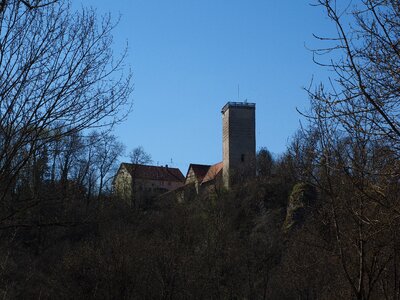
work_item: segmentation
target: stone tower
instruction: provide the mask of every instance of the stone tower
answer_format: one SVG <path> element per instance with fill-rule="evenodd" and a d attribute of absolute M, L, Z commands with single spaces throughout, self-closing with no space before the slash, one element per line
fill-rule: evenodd
<path fill-rule="evenodd" d="M 256 155 L 255 122 L 255 103 L 239 102 L 229 102 L 222 108 L 223 136 L 223 178 L 224 186 L 229 189 L 230 186 L 236 182 L 240 182 L 246 178 L 256 176 Z"/>

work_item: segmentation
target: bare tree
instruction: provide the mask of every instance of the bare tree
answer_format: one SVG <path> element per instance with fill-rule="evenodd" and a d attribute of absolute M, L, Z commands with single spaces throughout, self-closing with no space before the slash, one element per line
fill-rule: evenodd
<path fill-rule="evenodd" d="M 124 150 L 124 145 L 117 140 L 115 136 L 105 133 L 101 133 L 101 138 L 95 145 L 96 150 L 95 159 L 95 164 L 97 169 L 98 175 L 98 199 L 102 194 L 106 186 L 114 176 L 117 170 L 116 165 L 117 160 Z"/>
<path fill-rule="evenodd" d="M 267 177 L 271 175 L 273 163 L 274 163 L 272 155 L 268 149 L 264 147 L 258 151 L 257 156 L 257 165 L 256 163 L 257 169 L 257 173 L 259 177 L 263 177 L 263 178 Z"/>
<path fill-rule="evenodd" d="M 46 6 L 56 3 L 59 0 L 50 0 L 46 1 L 40 0 L 31 0 L 33 1 L 25 0 L 19 0 L 20 4 L 26 6 L 26 8 L 31 9 L 29 10 L 36 9 Z M 13 1 L 7 0 L 1 0 L 0 5 L 0 13 L 2 13 L 5 9 L 8 4 Z"/>
<path fill-rule="evenodd" d="M 316 37 L 328 44 L 326 47 L 314 51 L 315 62 L 334 71 L 329 86 L 319 86 L 315 91 L 309 90 L 311 97 L 319 102 L 325 117 L 333 118 L 347 131 L 355 130 L 354 126 L 360 119 L 364 122 L 358 130 L 365 130 L 381 141 L 388 140 L 395 149 L 399 151 L 400 143 L 400 77 L 399 73 L 400 61 L 400 8 L 398 0 L 363 0 L 355 4 L 351 1 L 341 2 L 334 0 L 317 0 L 318 5 L 325 9 L 327 15 L 337 29 L 337 35 L 332 37 Z M 327 62 L 322 61 L 325 56 L 329 57 Z"/>
<path fill-rule="evenodd" d="M 131 174 L 131 206 L 135 208 L 139 205 L 137 197 L 137 175 L 140 165 L 144 165 L 149 164 L 152 162 L 151 155 L 145 152 L 144 147 L 140 146 L 131 151 L 129 154 L 131 165 L 130 176 Z"/>
<path fill-rule="evenodd" d="M 129 154 L 130 160 L 131 163 L 135 165 L 144 165 L 152 163 L 152 160 L 151 155 L 146 152 L 142 146 L 139 146 L 131 151 Z"/>
<path fill-rule="evenodd" d="M 0 145 L 0 195 L 2 203 L 9 197 L 20 171 L 34 154 L 36 149 L 60 138 L 92 127 L 109 126 L 123 119 L 130 110 L 131 106 L 128 98 L 132 89 L 130 71 L 124 72 L 124 53 L 119 57 L 115 58 L 112 51 L 112 31 L 115 26 L 109 15 L 98 18 L 93 10 L 84 9 L 79 12 L 72 10 L 68 1 L 31 1 L 5 0 L 0 3 Z M 0 219 L 5 220 L 10 217 L 6 212 Z"/>
<path fill-rule="evenodd" d="M 398 70 L 400 66 L 400 7 L 398 1 L 365 0 L 356 2 L 329 0 L 318 0 L 317 5 L 322 7 L 337 29 L 337 34 L 332 37 L 316 37 L 328 46 L 314 51 L 315 62 L 333 71 L 328 85 L 311 86 L 308 91 L 311 99 L 311 111 L 308 115 L 311 124 L 304 136 L 312 146 L 299 157 L 303 162 L 305 174 L 304 178 L 319 189 L 321 209 L 319 210 L 321 226 L 330 228 L 332 255 L 336 256 L 341 267 L 343 277 L 347 283 L 351 294 L 358 299 L 382 298 L 377 285 L 390 286 L 393 293 L 390 297 L 396 300 L 399 295 L 396 276 L 392 277 L 386 273 L 398 269 L 393 259 L 398 251 L 393 247 L 392 224 L 397 224 L 399 212 L 397 187 L 399 178 L 400 138 L 400 79 Z"/>

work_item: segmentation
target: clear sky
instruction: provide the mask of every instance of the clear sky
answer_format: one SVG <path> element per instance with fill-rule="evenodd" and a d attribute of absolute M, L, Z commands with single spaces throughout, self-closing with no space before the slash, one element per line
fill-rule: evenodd
<path fill-rule="evenodd" d="M 170 165 L 180 168 L 185 175 L 189 163 L 213 164 L 222 160 L 222 132 L 221 109 L 227 101 L 247 101 L 256 103 L 256 128 L 257 148 L 266 147 L 276 155 L 285 151 L 288 141 L 299 127 L 300 117 L 295 108 L 304 109 L 308 108 L 308 95 L 302 88 L 309 85 L 313 75 L 319 82 L 326 74 L 312 62 L 312 54 L 306 47 L 322 46 L 313 38 L 312 33 L 323 35 L 331 33 L 334 29 L 321 8 L 309 6 L 312 0 L 118 0 L 80 0 L 84 6 L 93 6 L 100 15 L 109 11 L 116 20 L 121 15 L 120 23 L 114 32 L 116 55 L 128 42 L 128 55 L 126 63 L 131 67 L 134 75 L 133 110 L 127 121 L 117 127 L 115 133 L 129 150 L 141 145 L 152 156 L 154 164 Z"/>

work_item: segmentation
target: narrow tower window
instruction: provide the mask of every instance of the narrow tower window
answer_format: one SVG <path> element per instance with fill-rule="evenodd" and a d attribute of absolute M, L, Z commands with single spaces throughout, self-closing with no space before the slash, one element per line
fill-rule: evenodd
<path fill-rule="evenodd" d="M 244 162 L 245 158 L 245 155 L 243 154 L 241 154 L 241 162 Z"/>

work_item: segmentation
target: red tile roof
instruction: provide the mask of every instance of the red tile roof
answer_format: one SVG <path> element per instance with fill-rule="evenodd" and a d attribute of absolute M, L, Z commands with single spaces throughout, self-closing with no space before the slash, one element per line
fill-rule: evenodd
<path fill-rule="evenodd" d="M 204 178 L 208 171 L 211 166 L 209 165 L 194 164 L 190 164 L 187 173 L 186 177 L 187 179 L 190 169 L 192 169 L 199 183 L 202 182 L 203 178 Z"/>
<path fill-rule="evenodd" d="M 219 175 L 223 168 L 223 162 L 219 162 L 219 163 L 212 165 L 208 170 L 208 171 L 204 177 L 202 183 L 206 183 L 207 182 L 215 179 L 217 175 Z"/>
<path fill-rule="evenodd" d="M 184 182 L 185 178 L 181 172 L 178 168 L 173 168 L 166 166 L 155 166 L 135 164 L 126 163 L 122 163 L 120 168 L 124 166 L 132 176 L 135 176 L 136 178 L 153 180 L 164 181 Z"/>

